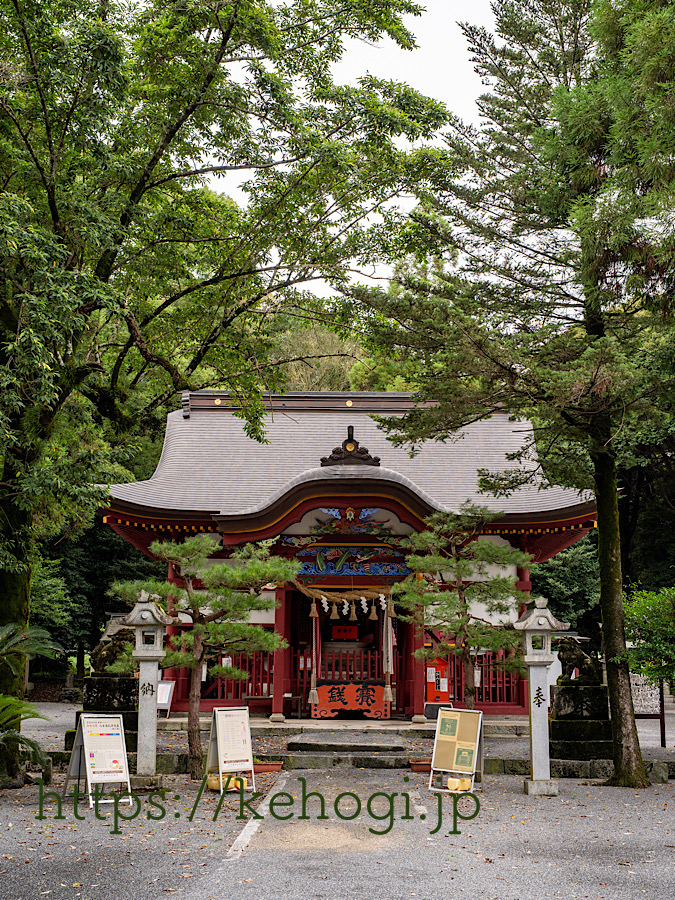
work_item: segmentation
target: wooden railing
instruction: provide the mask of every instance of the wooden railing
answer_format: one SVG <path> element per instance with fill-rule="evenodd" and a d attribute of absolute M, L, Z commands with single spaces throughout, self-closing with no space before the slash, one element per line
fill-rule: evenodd
<path fill-rule="evenodd" d="M 244 697 L 270 697 L 272 693 L 273 668 L 274 654 L 260 651 L 247 654 L 229 654 L 232 660 L 232 667 L 248 672 L 248 677 L 244 679 L 226 679 L 218 678 L 206 686 L 202 692 L 202 697 L 206 699 L 214 699 L 226 701 L 243 701 Z"/>
<path fill-rule="evenodd" d="M 327 681 L 367 681 L 383 679 L 381 652 L 368 650 L 324 650 L 322 653 L 318 678 Z M 292 693 L 302 697 L 302 708 L 308 712 L 307 698 L 309 693 L 311 680 L 311 655 L 306 652 L 293 651 L 292 666 Z M 397 691 L 398 675 L 401 665 L 400 653 L 394 652 L 392 685 L 395 701 L 394 710 L 402 710 L 402 701 L 401 692 Z"/>
<path fill-rule="evenodd" d="M 331 681 L 352 681 L 359 682 L 379 679 L 383 679 L 382 656 L 380 651 L 356 649 L 336 649 L 322 652 L 320 662 L 319 678 Z"/>
<path fill-rule="evenodd" d="M 517 672 L 508 672 L 497 661 L 494 653 L 486 653 L 478 656 L 476 665 L 480 670 L 480 684 L 477 688 L 476 695 L 476 703 L 484 704 L 518 705 L 520 701 L 520 690 L 519 685 L 521 680 Z M 450 699 L 455 702 L 461 702 L 464 695 L 464 682 L 461 662 L 458 657 L 451 657 L 448 670 Z"/>

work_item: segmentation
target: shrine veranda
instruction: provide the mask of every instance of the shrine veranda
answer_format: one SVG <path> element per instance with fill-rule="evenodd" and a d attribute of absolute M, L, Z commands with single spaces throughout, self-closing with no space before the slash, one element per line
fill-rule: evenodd
<path fill-rule="evenodd" d="M 419 660 L 412 653 L 423 645 L 433 645 L 433 634 L 416 634 L 414 626 L 399 619 L 389 597 L 393 585 L 410 574 L 399 539 L 424 528 L 424 519 L 436 510 L 457 512 L 468 499 L 501 513 L 483 532 L 529 553 L 540 563 L 580 539 L 595 523 L 594 498 L 566 488 L 526 485 L 505 499 L 479 494 L 477 470 L 502 471 L 514 465 L 508 458 L 527 441 L 531 426 L 502 412 L 469 426 L 449 442 L 425 442 L 416 456 L 389 443 L 371 416 L 403 414 L 413 406 L 411 395 L 396 393 L 296 393 L 266 396 L 268 444 L 257 443 L 244 433 L 241 411 L 224 392 L 184 393 L 180 410 L 169 414 L 163 450 L 157 469 L 149 481 L 112 486 L 105 522 L 147 555 L 154 540 L 177 540 L 198 533 L 212 533 L 221 545 L 214 559 L 226 559 L 234 547 L 250 541 L 272 541 L 272 552 L 297 560 L 301 567 L 295 583 L 276 586 L 276 610 L 254 614 L 250 621 L 275 629 L 289 644 L 273 654 L 253 653 L 232 662 L 250 674 L 243 680 L 210 679 L 204 683 L 201 708 L 205 714 L 216 706 L 248 705 L 253 712 L 321 718 L 386 718 L 422 716 L 426 701 L 462 703 L 461 667 L 442 659 Z M 477 707 L 489 715 L 527 712 L 527 682 L 495 665 L 489 654 L 481 654 Z M 172 669 L 163 678 L 177 682 L 172 709 L 187 710 L 188 671 Z M 519 591 L 531 590 L 528 569 L 513 571 Z M 168 581 L 180 583 L 169 567 Z M 316 689 L 316 702 L 310 703 L 310 689 Z"/>

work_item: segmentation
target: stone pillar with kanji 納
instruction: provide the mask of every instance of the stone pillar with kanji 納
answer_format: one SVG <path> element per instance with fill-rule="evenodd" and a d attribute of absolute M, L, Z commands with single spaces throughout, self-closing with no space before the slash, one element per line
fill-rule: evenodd
<path fill-rule="evenodd" d="M 139 696 L 137 762 L 137 775 L 132 777 L 132 786 L 133 790 L 146 789 L 155 789 L 161 786 L 161 776 L 156 775 L 157 712 L 158 665 L 165 655 L 163 636 L 166 626 L 174 621 L 146 592 L 142 591 L 134 608 L 125 620 L 125 624 L 135 628 L 135 648 L 132 654 L 139 664 Z"/>
<path fill-rule="evenodd" d="M 554 796 L 558 794 L 558 782 L 551 779 L 549 747 L 548 702 L 548 666 L 555 662 L 551 647 L 551 636 L 553 632 L 567 630 L 570 624 L 557 621 L 548 608 L 548 600 L 540 597 L 530 600 L 514 627 L 522 633 L 524 661 L 528 667 L 531 764 L 531 778 L 524 781 L 524 792 L 531 795 Z"/>

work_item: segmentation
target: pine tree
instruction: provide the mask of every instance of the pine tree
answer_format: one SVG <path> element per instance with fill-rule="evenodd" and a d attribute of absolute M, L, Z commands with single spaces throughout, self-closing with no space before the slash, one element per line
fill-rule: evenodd
<path fill-rule="evenodd" d="M 268 549 L 248 545 L 234 552 L 229 561 L 211 563 L 210 558 L 217 546 L 209 535 L 198 535 L 186 539 L 183 543 L 155 542 L 150 545 L 150 552 L 157 558 L 173 564 L 174 572 L 181 578 L 182 586 L 166 582 L 127 582 L 113 584 L 111 593 L 133 604 L 141 590 L 170 600 L 169 608 L 173 613 L 186 612 L 192 620 L 192 627 L 170 641 L 162 666 L 186 668 L 190 670 L 190 687 L 188 707 L 188 729 L 189 769 L 191 778 L 200 779 L 203 774 L 203 754 L 199 731 L 199 716 L 203 664 L 208 664 L 210 675 L 229 678 L 246 678 L 247 673 L 232 666 L 224 666 L 215 661 L 225 652 L 229 654 L 256 651 L 270 652 L 285 646 L 283 639 L 274 632 L 248 622 L 250 611 L 274 609 L 275 599 L 260 594 L 267 583 L 282 583 L 295 577 L 296 567 L 294 563 L 269 555 Z"/>
<path fill-rule="evenodd" d="M 421 657 L 456 656 L 461 660 L 464 689 L 463 701 L 468 709 L 474 709 L 476 690 L 474 669 L 476 652 L 480 650 L 513 650 L 520 644 L 520 636 L 509 626 L 519 603 L 525 601 L 525 595 L 515 589 L 515 578 L 505 573 L 508 566 L 527 566 L 531 560 L 530 555 L 481 535 L 485 525 L 495 518 L 495 512 L 466 503 L 459 514 L 436 513 L 427 519 L 427 529 L 410 537 L 406 542 L 411 552 L 407 557 L 407 565 L 416 573 L 394 587 L 393 592 L 397 604 L 408 612 L 403 617 L 415 622 L 419 629 L 425 628 L 440 637 L 434 647 L 416 651 Z"/>

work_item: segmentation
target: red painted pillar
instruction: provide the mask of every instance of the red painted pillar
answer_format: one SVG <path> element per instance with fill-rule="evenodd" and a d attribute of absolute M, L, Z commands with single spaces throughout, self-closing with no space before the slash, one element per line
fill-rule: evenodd
<path fill-rule="evenodd" d="M 287 648 L 275 651 L 274 656 L 272 703 L 272 721 L 284 721 L 283 708 L 283 694 L 290 692 L 291 678 L 290 618 L 290 600 L 285 585 L 278 585 L 276 589 L 277 606 L 275 612 L 275 632 L 284 637 L 289 645 Z"/>
<path fill-rule="evenodd" d="M 414 657 L 413 652 L 423 647 L 424 643 L 424 633 L 422 628 L 418 628 L 415 623 L 410 623 L 410 638 L 409 645 L 410 651 L 409 660 L 412 676 L 412 702 L 413 722 L 418 716 L 424 718 L 426 671 L 426 661 L 422 658 Z"/>

